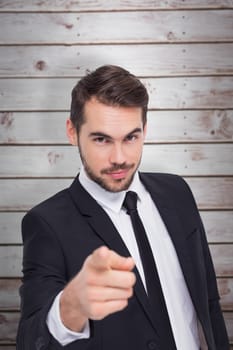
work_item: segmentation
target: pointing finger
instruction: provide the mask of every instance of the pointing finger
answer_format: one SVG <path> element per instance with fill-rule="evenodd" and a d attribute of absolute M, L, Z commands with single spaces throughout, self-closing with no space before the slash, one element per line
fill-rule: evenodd
<path fill-rule="evenodd" d="M 124 270 L 128 270 L 128 271 L 132 270 L 135 265 L 133 259 L 130 257 L 123 257 L 111 250 L 104 246 L 103 246 L 94 251 L 92 255 L 91 256 L 91 264 L 97 269 L 109 269 Z"/>

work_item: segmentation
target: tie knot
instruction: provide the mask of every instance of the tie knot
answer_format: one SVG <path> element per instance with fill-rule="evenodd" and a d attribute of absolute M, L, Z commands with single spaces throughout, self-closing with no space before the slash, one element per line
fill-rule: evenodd
<path fill-rule="evenodd" d="M 128 214 L 130 214 L 130 212 L 138 210 L 137 209 L 137 202 L 138 196 L 137 198 L 137 193 L 132 191 L 128 191 L 126 194 L 123 204 L 123 206 L 127 211 Z"/>

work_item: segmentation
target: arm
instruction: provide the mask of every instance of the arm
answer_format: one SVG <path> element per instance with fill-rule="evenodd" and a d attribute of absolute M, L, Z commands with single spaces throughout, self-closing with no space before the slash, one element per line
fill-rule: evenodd
<path fill-rule="evenodd" d="M 23 283 L 20 289 L 21 303 L 21 318 L 18 330 L 17 341 L 17 349 L 22 350 L 46 349 L 52 337 L 47 329 L 46 322 L 47 315 L 55 297 L 64 287 L 67 282 L 66 275 L 64 258 L 61 247 L 52 230 L 49 226 L 42 218 L 35 214 L 29 213 L 24 218 L 22 224 L 22 234 L 24 247 L 23 252 Z"/>
<path fill-rule="evenodd" d="M 205 261 L 206 271 L 206 277 L 208 290 L 209 306 L 209 312 L 214 339 L 216 347 L 216 350 L 229 350 L 229 342 L 227 334 L 224 320 L 219 302 L 220 298 L 218 292 L 215 272 L 207 240 L 205 230 L 201 221 L 202 242 Z"/>
<path fill-rule="evenodd" d="M 128 304 L 128 299 L 133 295 L 133 286 L 135 283 L 135 275 L 131 271 L 134 266 L 133 258 L 125 258 L 110 250 L 106 247 L 101 247 L 94 251 L 85 261 L 81 270 L 65 288 L 61 296 L 60 307 L 61 318 L 65 326 L 74 331 L 81 332 L 88 320 L 101 320 L 111 314 L 124 309 Z"/>
<path fill-rule="evenodd" d="M 187 184 L 185 183 L 188 194 L 190 198 L 190 202 L 193 208 L 194 217 L 197 223 L 200 233 L 201 243 L 203 255 L 204 271 L 206 284 L 207 288 L 208 306 L 208 310 L 212 331 L 209 337 L 212 338 L 217 350 L 229 350 L 229 342 L 227 334 L 224 320 L 221 309 L 219 300 L 220 300 L 218 289 L 217 287 L 216 276 L 213 263 L 208 244 L 205 230 L 200 216 L 198 210 L 195 200 Z M 199 255 L 199 259 L 201 258 Z"/>
<path fill-rule="evenodd" d="M 66 263 L 61 245 L 52 229 L 41 217 L 30 213 L 24 218 L 22 227 L 24 247 L 23 262 L 23 283 L 21 290 L 22 306 L 21 304 L 22 314 L 18 332 L 17 345 L 18 350 L 27 350 L 49 349 L 51 344 L 55 344 L 57 349 L 63 348 L 49 332 L 47 328 L 46 321 L 47 316 L 54 299 L 59 292 L 63 290 L 60 306 L 61 317 L 65 326 L 73 331 L 81 331 L 88 318 L 96 320 L 104 318 L 108 314 L 119 310 L 125 307 L 128 299 L 132 294 L 132 288 L 135 281 L 134 275 L 130 270 L 133 268 L 134 264 L 131 258 L 123 258 L 106 248 L 101 248 L 96 251 L 87 258 L 78 274 L 68 283 L 68 279 L 66 275 Z M 79 340 L 72 343 L 70 349 L 80 349 L 91 348 L 95 349 L 98 345 L 96 337 L 91 337 L 91 339 Z M 108 302 L 109 297 L 105 294 L 114 288 L 114 292 L 118 290 L 121 296 L 114 294 L 117 300 Z M 114 297 L 111 293 L 109 298 L 114 299 Z M 96 287 L 100 291 L 96 294 Z M 120 277 L 122 271 L 124 277 Z M 112 280 L 116 283 L 112 286 Z"/>

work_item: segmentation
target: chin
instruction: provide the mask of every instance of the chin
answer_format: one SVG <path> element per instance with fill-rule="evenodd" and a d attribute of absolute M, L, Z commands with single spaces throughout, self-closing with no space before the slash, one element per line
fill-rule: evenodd
<path fill-rule="evenodd" d="M 132 177 L 128 179 L 123 179 L 117 180 L 110 184 L 111 183 L 107 184 L 106 182 L 105 186 L 105 190 L 106 189 L 111 192 L 120 192 L 126 190 L 127 190 L 130 185 L 132 181 Z"/>

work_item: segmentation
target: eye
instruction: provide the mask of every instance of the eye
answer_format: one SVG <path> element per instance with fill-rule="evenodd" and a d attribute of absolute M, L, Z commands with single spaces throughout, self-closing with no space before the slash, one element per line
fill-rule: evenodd
<path fill-rule="evenodd" d="M 99 137 L 95 137 L 93 140 L 95 143 L 100 144 L 104 144 L 109 142 L 109 141 L 106 137 L 102 136 L 97 136 Z"/>
<path fill-rule="evenodd" d="M 132 142 L 137 140 L 138 139 L 138 135 L 136 134 L 129 134 L 131 135 L 127 135 L 127 137 L 125 139 L 126 142 Z"/>

